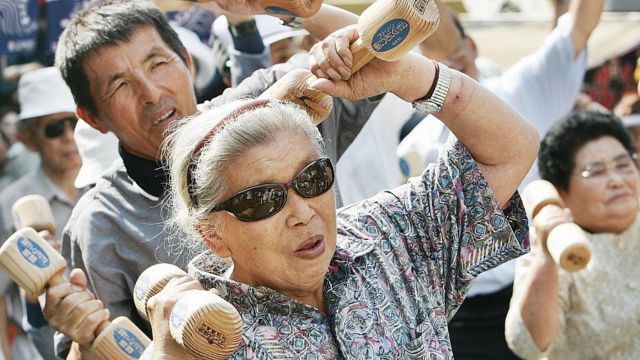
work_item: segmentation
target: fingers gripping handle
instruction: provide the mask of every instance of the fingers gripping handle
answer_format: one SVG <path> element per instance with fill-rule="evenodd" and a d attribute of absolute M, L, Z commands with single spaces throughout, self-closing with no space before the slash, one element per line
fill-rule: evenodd
<path fill-rule="evenodd" d="M 242 324 L 240 315 L 233 306 L 211 291 L 194 291 L 185 295 L 176 303 L 171 312 L 169 324 L 171 333 L 174 340 L 196 358 L 207 360 L 225 359 L 236 351 L 242 342 Z M 141 274 L 134 288 L 134 302 L 139 313 L 146 318 L 148 313 L 147 304 L 148 300 L 160 292 L 173 277 L 187 275 L 184 271 L 170 264 L 158 264 L 150 267 Z"/>
<path fill-rule="evenodd" d="M 575 224 L 571 223 L 566 223 L 557 226 L 548 234 L 546 246 L 549 252 L 556 263 L 566 271 L 573 272 L 581 270 L 587 266 L 592 256 L 592 249 L 591 244 L 583 230 Z M 556 205 L 564 208 L 565 205 L 554 186 L 550 182 L 543 180 L 536 180 L 528 185 L 522 192 L 522 198 L 525 209 L 532 220 L 544 206 L 551 205 Z"/>

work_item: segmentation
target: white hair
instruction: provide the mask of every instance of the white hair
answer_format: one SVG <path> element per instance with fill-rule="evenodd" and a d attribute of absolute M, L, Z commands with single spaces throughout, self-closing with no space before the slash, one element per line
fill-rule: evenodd
<path fill-rule="evenodd" d="M 171 214 L 168 223 L 169 228 L 183 237 L 188 236 L 181 244 L 193 250 L 202 247 L 202 239 L 196 228 L 200 226 L 209 209 L 222 201 L 227 188 L 224 173 L 228 165 L 232 161 L 254 147 L 272 142 L 285 133 L 296 132 L 307 137 L 318 156 L 327 156 L 321 135 L 304 109 L 292 103 L 271 100 L 267 105 L 254 108 L 225 120 L 225 125 L 206 142 L 196 159 L 192 159 L 194 148 L 212 128 L 231 113 L 253 101 L 245 99 L 208 109 L 179 121 L 170 130 L 163 147 L 163 157 L 167 160 L 170 176 L 170 195 L 167 199 Z M 208 222 L 206 228 L 200 227 L 201 232 L 218 232 L 223 224 L 213 216 L 214 223 Z M 192 170 L 192 184 L 188 184 L 187 173 Z M 194 161 L 195 169 L 189 166 Z M 192 193 L 189 195 L 189 185 Z"/>

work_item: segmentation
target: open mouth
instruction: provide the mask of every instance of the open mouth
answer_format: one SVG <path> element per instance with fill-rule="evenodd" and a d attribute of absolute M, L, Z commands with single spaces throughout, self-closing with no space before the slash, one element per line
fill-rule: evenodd
<path fill-rule="evenodd" d="M 315 259 L 324 253 L 326 243 L 323 236 L 314 236 L 302 244 L 293 252 L 294 256 L 307 260 Z"/>
<path fill-rule="evenodd" d="M 154 126 L 162 123 L 168 120 L 178 113 L 176 111 L 176 109 L 170 109 L 159 117 L 153 124 Z"/>

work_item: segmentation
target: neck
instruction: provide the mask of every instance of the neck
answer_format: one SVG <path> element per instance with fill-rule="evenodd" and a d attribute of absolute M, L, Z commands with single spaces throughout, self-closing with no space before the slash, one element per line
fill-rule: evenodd
<path fill-rule="evenodd" d="M 79 166 L 68 169 L 63 170 L 53 169 L 43 164 L 42 167 L 43 172 L 46 174 L 50 181 L 74 203 L 79 199 L 80 195 L 80 191 L 74 186 L 74 182 L 76 177 L 79 170 Z"/>
<path fill-rule="evenodd" d="M 322 285 L 320 287 L 312 291 L 306 292 L 296 292 L 292 293 L 288 292 L 281 292 L 286 296 L 305 304 L 314 308 L 326 315 L 327 311 L 324 299 L 324 294 Z"/>

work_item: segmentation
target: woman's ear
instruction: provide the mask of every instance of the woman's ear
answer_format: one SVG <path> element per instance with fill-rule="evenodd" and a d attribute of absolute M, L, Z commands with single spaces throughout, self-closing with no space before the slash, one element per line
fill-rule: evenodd
<path fill-rule="evenodd" d="M 231 253 L 224 240 L 218 233 L 216 227 L 209 223 L 206 222 L 202 223 L 202 222 L 195 225 L 196 230 L 208 248 L 212 250 L 216 255 L 222 258 L 230 257 Z"/>

